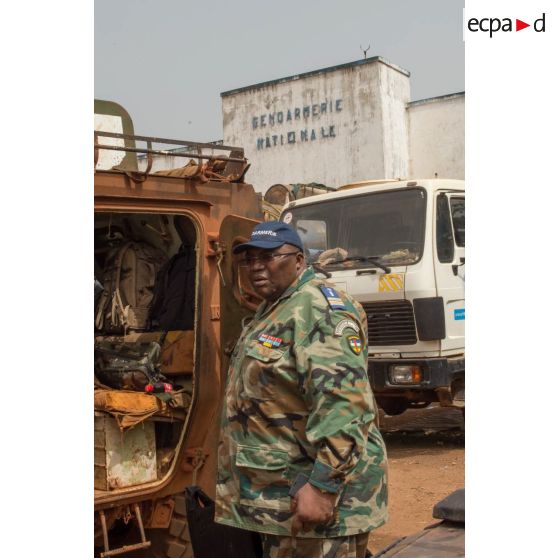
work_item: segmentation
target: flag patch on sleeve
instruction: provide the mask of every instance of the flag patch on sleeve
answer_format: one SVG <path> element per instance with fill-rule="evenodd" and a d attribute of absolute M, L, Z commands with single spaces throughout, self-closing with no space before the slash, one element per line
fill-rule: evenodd
<path fill-rule="evenodd" d="M 330 287 L 323 285 L 319 288 L 325 297 L 329 305 L 333 309 L 340 309 L 345 310 L 346 308 L 342 300 L 336 290 Z"/>

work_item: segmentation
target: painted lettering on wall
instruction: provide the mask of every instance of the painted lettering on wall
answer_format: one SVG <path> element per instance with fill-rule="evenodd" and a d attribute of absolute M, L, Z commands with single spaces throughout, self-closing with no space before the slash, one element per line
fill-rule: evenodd
<path fill-rule="evenodd" d="M 336 99 L 299 107 L 293 107 L 282 110 L 251 116 L 252 130 L 259 130 L 261 135 L 256 139 L 256 148 L 260 150 L 282 145 L 311 142 L 322 139 L 336 138 L 336 126 L 329 124 L 321 126 L 318 122 L 313 122 L 325 114 L 335 114 L 343 111 L 343 99 Z M 285 130 L 286 126 L 298 125 L 296 130 Z"/>

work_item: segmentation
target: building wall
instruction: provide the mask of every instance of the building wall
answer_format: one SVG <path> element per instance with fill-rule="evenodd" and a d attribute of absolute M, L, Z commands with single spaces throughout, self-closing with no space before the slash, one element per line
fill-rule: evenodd
<path fill-rule="evenodd" d="M 463 93 L 410 102 L 410 80 L 408 72 L 382 59 L 377 57 L 222 93 L 224 145 L 243 147 L 251 167 L 245 179 L 261 193 L 274 184 L 289 184 L 317 182 L 336 187 L 343 184 L 369 179 L 394 178 L 428 178 L 436 175 L 440 178 L 464 178 L 464 119 L 465 97 Z M 188 158 L 154 156 L 152 171 L 186 165 Z M 217 156 L 223 152 L 204 149 L 203 154 Z M 145 158 L 139 156 L 140 170 L 145 168 Z"/>
<path fill-rule="evenodd" d="M 252 166 L 246 178 L 259 191 L 264 191 L 273 184 L 320 182 L 333 187 L 349 182 L 385 177 L 387 173 L 392 176 L 405 176 L 408 172 L 408 140 L 406 107 L 410 99 L 409 73 L 378 57 L 222 93 L 224 144 L 242 146 Z"/>
<path fill-rule="evenodd" d="M 384 159 L 384 174 L 380 176 L 364 176 L 356 180 L 383 178 L 402 178 L 407 176 L 409 172 L 408 164 L 409 160 L 408 143 L 408 121 L 405 116 L 408 103 L 410 99 L 410 84 L 409 77 L 393 71 L 388 71 L 388 67 L 381 67 L 381 85 L 380 90 L 382 97 L 382 105 L 383 109 L 382 120 L 383 147 L 382 151 Z M 405 89 L 405 96 L 399 93 Z"/>
<path fill-rule="evenodd" d="M 409 147 L 410 158 L 409 163 L 410 178 L 432 178 L 436 175 L 441 178 L 465 179 L 465 154 L 464 145 L 465 123 L 465 93 L 456 94 L 413 102 L 408 105 Z"/>

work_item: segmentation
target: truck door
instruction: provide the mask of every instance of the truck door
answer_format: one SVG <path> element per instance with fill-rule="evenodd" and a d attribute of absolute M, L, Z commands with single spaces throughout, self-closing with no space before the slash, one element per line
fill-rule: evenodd
<path fill-rule="evenodd" d="M 443 297 L 445 312 L 446 338 L 442 340 L 441 348 L 442 356 L 464 352 L 465 318 L 465 198 L 464 192 L 447 192 L 441 191 L 436 194 L 435 202 L 434 237 L 435 246 L 433 251 L 436 282 L 438 296 Z"/>
<path fill-rule="evenodd" d="M 253 315 L 261 300 L 252 290 L 244 269 L 239 266 L 239 257 L 233 255 L 232 251 L 233 247 L 250 239 L 252 230 L 258 221 L 233 215 L 229 215 L 222 220 L 219 236 L 219 248 L 220 252 L 218 265 L 220 273 L 220 343 L 222 367 L 221 369 L 223 379 L 228 368 L 229 359 L 235 344 L 242 330 L 242 322 L 245 317 Z"/>

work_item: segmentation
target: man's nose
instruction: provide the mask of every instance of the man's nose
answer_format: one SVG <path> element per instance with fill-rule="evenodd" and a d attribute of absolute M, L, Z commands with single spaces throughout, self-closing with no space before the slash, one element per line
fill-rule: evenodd
<path fill-rule="evenodd" d="M 260 270 L 264 268 L 265 268 L 265 266 L 261 259 L 257 258 L 252 258 L 254 259 L 250 259 L 249 264 L 251 270 Z"/>

